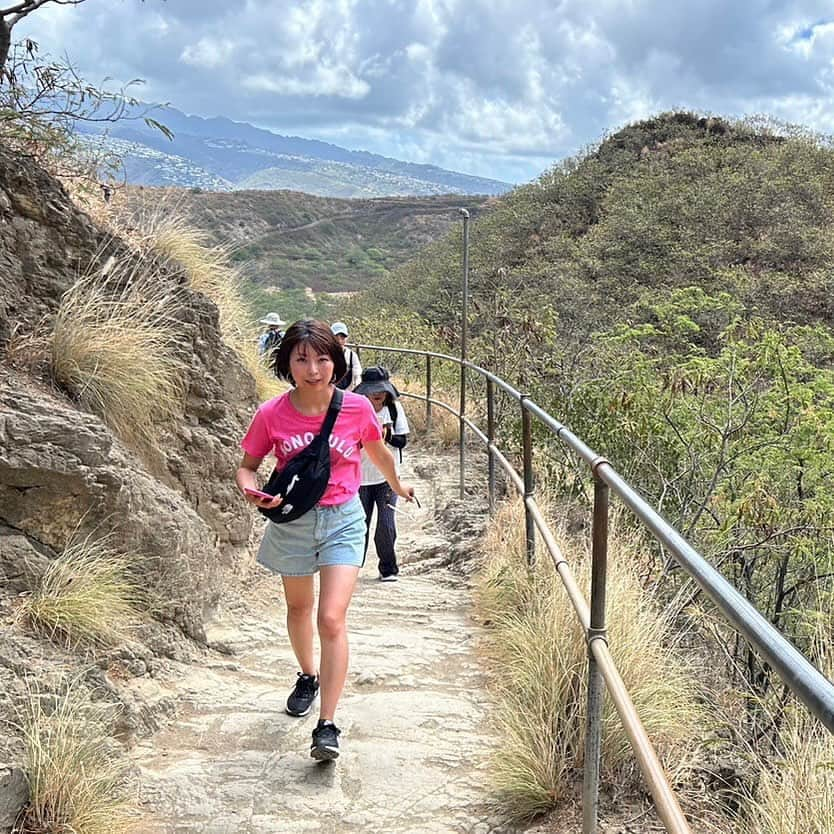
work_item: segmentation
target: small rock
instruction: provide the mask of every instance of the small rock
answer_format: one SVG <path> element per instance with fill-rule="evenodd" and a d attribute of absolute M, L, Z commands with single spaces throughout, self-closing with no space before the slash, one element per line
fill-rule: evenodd
<path fill-rule="evenodd" d="M 361 672 L 356 675 L 356 683 L 361 686 L 368 685 L 372 685 L 376 683 L 377 678 L 375 673 L 366 671 L 365 672 Z"/>
<path fill-rule="evenodd" d="M 130 674 L 136 677 L 144 676 L 147 672 L 147 664 L 142 660 L 138 658 L 124 662 L 125 667 Z"/>
<path fill-rule="evenodd" d="M 29 800 L 29 788 L 25 773 L 19 766 L 4 764 L 0 764 L 0 830 L 10 830 L 23 806 Z"/>

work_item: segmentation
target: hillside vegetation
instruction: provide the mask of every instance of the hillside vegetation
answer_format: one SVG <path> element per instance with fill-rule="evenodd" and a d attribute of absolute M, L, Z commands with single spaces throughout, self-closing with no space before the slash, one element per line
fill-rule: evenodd
<path fill-rule="evenodd" d="M 252 284 L 246 291 L 256 313 L 279 307 L 285 317 L 297 308 L 298 315 L 316 312 L 308 301 L 299 305 L 304 293 L 291 292 L 309 287 L 316 292 L 347 292 L 370 288 L 400 265 L 414 257 L 424 245 L 443 237 L 453 225 L 460 223 L 456 208 L 465 204 L 475 215 L 488 198 L 447 195 L 441 197 L 352 200 L 319 197 L 292 191 L 242 191 L 227 193 L 182 192 L 159 189 L 129 190 L 127 197 L 134 205 L 153 205 L 161 199 L 177 205 L 175 210 L 195 226 L 207 232 L 215 243 L 232 247 L 234 260 Z"/>
<path fill-rule="evenodd" d="M 606 139 L 598 148 L 544 174 L 536 183 L 515 190 L 475 223 L 471 236 L 472 348 L 476 359 L 513 381 L 569 425 L 656 501 L 663 511 L 725 567 L 776 623 L 801 637 L 803 590 L 817 592 L 816 573 L 827 574 L 833 505 L 825 482 L 834 462 L 832 411 L 834 203 L 834 151 L 819 139 L 755 124 L 736 124 L 678 112 L 635 124 Z M 373 299 L 357 299 L 357 312 L 380 304 L 421 313 L 435 331 L 457 338 L 460 305 L 460 240 L 450 235 L 374 290 Z"/>
<path fill-rule="evenodd" d="M 834 442 L 834 286 L 834 151 L 826 140 L 764 121 L 739 123 L 675 112 L 632 125 L 506 196 L 472 226 L 470 352 L 475 360 L 507 378 L 575 431 L 631 481 L 774 623 L 817 663 L 824 663 L 828 643 L 817 638 L 816 622 L 831 606 Z M 776 736 L 783 723 L 786 699 L 781 685 L 745 644 L 711 621 L 710 608 L 658 552 L 647 581 L 657 583 L 683 630 L 698 630 L 724 664 L 721 688 L 744 693 L 730 731 L 746 739 Z M 402 320 L 410 314 L 456 351 L 460 317 L 460 236 L 455 234 L 429 248 L 355 304 L 352 313 L 363 322 L 354 330 L 369 334 L 395 310 Z M 540 466 L 554 485 L 574 496 L 586 488 L 573 464 L 549 437 L 538 437 Z M 516 408 L 499 407 L 505 438 L 517 430 Z"/>

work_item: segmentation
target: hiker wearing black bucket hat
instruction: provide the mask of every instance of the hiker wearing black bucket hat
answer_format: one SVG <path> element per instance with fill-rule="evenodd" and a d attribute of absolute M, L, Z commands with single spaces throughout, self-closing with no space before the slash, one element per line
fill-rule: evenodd
<path fill-rule="evenodd" d="M 397 534 L 395 513 L 397 497 L 382 473 L 363 452 L 362 461 L 362 480 L 359 495 L 365 514 L 366 527 L 365 542 L 365 552 L 367 550 L 374 507 L 377 511 L 377 520 L 374 535 L 374 541 L 378 559 L 379 579 L 386 582 L 396 581 L 399 571 L 395 550 Z M 397 469 L 402 460 L 402 449 L 406 446 L 409 427 L 403 408 L 398 401 L 399 393 L 391 381 L 387 370 L 382 365 L 366 368 L 362 375 L 362 381 L 353 392 L 366 396 L 371 401 L 383 430 L 383 437 L 386 444 L 392 451 Z"/>

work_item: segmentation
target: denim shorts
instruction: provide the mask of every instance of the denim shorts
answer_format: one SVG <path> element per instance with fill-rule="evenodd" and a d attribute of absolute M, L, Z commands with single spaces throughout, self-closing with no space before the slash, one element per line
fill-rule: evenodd
<path fill-rule="evenodd" d="M 328 506 L 317 505 L 298 519 L 278 525 L 268 520 L 256 561 L 271 571 L 286 576 L 306 576 L 315 574 L 320 567 L 340 565 L 362 567 L 364 560 L 365 532 L 365 517 L 362 505 L 358 495 L 340 505 Z"/>

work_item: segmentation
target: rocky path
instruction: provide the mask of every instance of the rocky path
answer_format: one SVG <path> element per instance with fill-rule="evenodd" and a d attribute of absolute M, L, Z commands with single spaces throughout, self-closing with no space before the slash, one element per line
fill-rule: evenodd
<path fill-rule="evenodd" d="M 334 763 L 317 763 L 309 757 L 309 739 L 316 717 L 291 718 L 282 709 L 296 672 L 283 625 L 284 613 L 277 582 L 260 575 L 245 600 L 229 607 L 210 629 L 210 640 L 229 649 L 231 655 L 212 654 L 199 663 L 175 668 L 168 682 L 176 704 L 176 717 L 167 727 L 135 748 L 133 754 L 142 782 L 142 803 L 148 815 L 141 829 L 149 834 L 256 834 L 306 832 L 373 832 L 494 834 L 511 831 L 492 813 L 484 769 L 492 743 L 486 724 L 487 702 L 474 645 L 477 629 L 470 616 L 470 595 L 465 577 L 441 567 L 444 542 L 432 519 L 443 483 L 407 472 L 408 479 L 417 482 L 424 509 L 400 513 L 403 574 L 398 583 L 378 583 L 372 552 L 362 573 L 350 615 L 352 657 L 349 678 L 336 721 L 343 730 L 341 759 Z M 428 470 L 416 453 L 410 458 L 417 472 Z"/>

